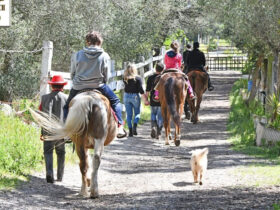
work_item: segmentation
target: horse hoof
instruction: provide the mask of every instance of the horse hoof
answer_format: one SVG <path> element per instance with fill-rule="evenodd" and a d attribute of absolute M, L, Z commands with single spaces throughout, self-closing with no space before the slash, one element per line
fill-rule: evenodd
<path fill-rule="evenodd" d="M 95 199 L 99 197 L 99 194 L 97 193 L 91 193 L 90 196 L 91 199 Z"/>
<path fill-rule="evenodd" d="M 165 145 L 169 145 L 169 142 L 165 142 Z"/>
<path fill-rule="evenodd" d="M 172 135 L 171 134 L 168 136 L 169 140 L 172 140 Z"/>
<path fill-rule="evenodd" d="M 180 144 L 180 140 L 176 140 L 175 143 L 176 146 L 179 146 Z"/>

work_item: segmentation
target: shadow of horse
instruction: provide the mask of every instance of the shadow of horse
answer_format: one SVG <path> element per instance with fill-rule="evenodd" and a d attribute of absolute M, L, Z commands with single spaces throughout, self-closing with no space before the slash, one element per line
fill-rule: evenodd
<path fill-rule="evenodd" d="M 180 146 L 180 141 L 181 135 L 180 130 L 181 122 L 181 118 L 183 111 L 184 103 L 187 93 L 187 84 L 185 78 L 185 74 L 179 71 L 180 70 L 174 71 L 163 74 L 160 79 L 158 85 L 159 97 L 161 105 L 162 116 L 164 121 L 165 135 L 165 145 L 170 145 L 168 140 L 170 136 L 170 121 L 172 116 L 175 126 L 175 131 L 174 142 L 176 146 Z"/>
<path fill-rule="evenodd" d="M 192 114 L 191 121 L 192 122 L 195 124 L 199 121 L 198 116 L 199 108 L 200 110 L 200 105 L 202 101 L 202 97 L 204 93 L 207 89 L 208 85 L 208 77 L 206 73 L 200 70 L 191 70 L 187 75 L 191 84 L 192 88 L 196 95 L 196 99 L 195 100 L 191 100 L 189 96 L 187 96 L 187 101 L 190 107 L 190 110 Z"/>
<path fill-rule="evenodd" d="M 90 198 L 96 198 L 99 196 L 98 189 L 97 174 L 101 161 L 101 157 L 104 147 L 110 143 L 116 136 L 117 130 L 117 124 L 111 111 L 110 103 L 108 99 L 100 93 L 95 91 L 90 91 L 81 93 L 74 97 L 70 103 L 69 113 L 65 124 L 60 123 L 58 119 L 49 117 L 46 113 L 30 110 L 33 117 L 38 123 L 42 127 L 48 131 L 51 135 L 46 137 L 46 140 L 53 140 L 62 139 L 70 137 L 75 145 L 77 154 L 80 160 L 80 169 L 82 176 L 82 184 L 80 194 L 84 196 L 88 196 L 87 186 L 88 188 L 90 185 Z M 92 167 L 93 169 L 91 180 L 87 177 L 88 167 L 88 149 L 94 149 L 94 154 Z"/>

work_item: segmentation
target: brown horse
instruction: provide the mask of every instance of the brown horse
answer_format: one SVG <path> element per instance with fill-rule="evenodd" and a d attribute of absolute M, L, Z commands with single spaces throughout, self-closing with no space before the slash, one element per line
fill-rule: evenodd
<path fill-rule="evenodd" d="M 195 124 L 199 121 L 198 117 L 198 113 L 200 108 L 200 105 L 202 101 L 202 97 L 203 93 L 207 90 L 208 84 L 208 77 L 206 73 L 200 70 L 191 70 L 187 75 L 188 77 L 194 92 L 195 92 L 196 96 L 196 100 L 190 100 L 189 96 L 188 98 L 187 96 L 187 100 L 190 107 L 190 110 L 192 114 L 191 121 L 192 122 Z"/>
<path fill-rule="evenodd" d="M 45 129 L 52 135 L 45 138 L 48 140 L 55 140 L 70 137 L 76 147 L 76 151 L 80 161 L 80 169 L 82 176 L 82 185 L 80 194 L 84 196 L 88 196 L 87 186 L 88 188 L 90 185 L 90 198 L 96 198 L 99 196 L 98 191 L 97 175 L 104 146 L 108 145 L 116 136 L 117 128 L 117 124 L 111 111 L 110 103 L 108 99 L 100 93 L 93 91 L 89 91 L 77 95 L 71 102 L 68 116 L 65 124 L 61 124 L 57 119 L 49 119 L 47 114 L 37 111 L 30 110 L 34 119 Z M 91 179 L 87 178 L 88 166 L 88 149 L 94 149 L 93 168 Z"/>
<path fill-rule="evenodd" d="M 165 145 L 169 145 L 168 139 L 170 134 L 170 121 L 172 116 L 175 126 L 175 131 L 174 142 L 176 146 L 180 146 L 180 137 L 181 137 L 180 133 L 181 117 L 183 112 L 184 102 L 186 97 L 187 91 L 187 85 L 184 74 L 178 70 L 173 72 L 164 73 L 161 77 L 158 84 L 159 97 L 161 105 L 161 110 L 164 122 L 165 132 Z"/>

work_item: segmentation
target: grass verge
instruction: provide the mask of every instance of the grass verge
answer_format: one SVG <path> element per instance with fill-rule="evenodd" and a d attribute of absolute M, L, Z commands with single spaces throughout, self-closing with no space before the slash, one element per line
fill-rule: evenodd
<path fill-rule="evenodd" d="M 270 145 L 259 147 L 255 146 L 255 130 L 252 117 L 252 114 L 257 114 L 259 115 L 264 114 L 262 106 L 258 102 L 254 102 L 247 106 L 245 104 L 242 98 L 239 94 L 239 90 L 244 86 L 244 80 L 240 80 L 235 83 L 230 96 L 231 105 L 231 109 L 227 128 L 231 135 L 230 141 L 232 142 L 234 150 L 236 150 L 249 155 L 269 160 L 267 164 L 253 164 L 249 167 L 243 168 L 241 167 L 237 170 L 242 174 L 251 175 L 257 178 L 255 180 L 252 184 L 256 186 L 280 184 L 279 171 L 280 173 L 280 144 L 272 146 Z M 253 179 L 249 180 L 252 182 Z"/>
<path fill-rule="evenodd" d="M 42 168 L 43 156 L 42 148 L 41 143 L 39 140 L 39 132 L 38 128 L 26 124 L 22 122 L 19 118 L 15 117 L 10 117 L 6 116 L 0 112 L 0 189 L 7 188 L 12 188 L 16 186 L 19 182 L 26 180 L 27 175 L 33 170 Z"/>

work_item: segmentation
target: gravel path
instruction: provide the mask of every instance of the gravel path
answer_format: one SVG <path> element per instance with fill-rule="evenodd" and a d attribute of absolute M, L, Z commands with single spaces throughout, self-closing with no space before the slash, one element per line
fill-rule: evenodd
<path fill-rule="evenodd" d="M 263 160 L 247 156 L 231 150 L 226 129 L 226 125 L 229 111 L 229 99 L 228 95 L 233 83 L 240 75 L 236 72 L 211 72 L 212 78 L 216 91 L 206 93 L 201 106 L 200 117 L 201 123 L 194 125 L 184 120 L 182 126 L 182 139 L 180 147 L 175 147 L 173 141 L 170 146 L 164 146 L 164 140 L 155 140 L 150 138 L 150 127 L 149 123 L 139 126 L 139 133 L 137 137 L 119 140 L 115 140 L 111 145 L 105 148 L 99 173 L 99 182 L 100 198 L 92 200 L 83 198 L 78 195 L 81 184 L 81 177 L 78 166 L 67 166 L 63 183 L 47 184 L 44 178 L 44 172 L 31 176 L 31 181 L 12 191 L 0 191 L 0 209 L 7 209 L 272 209 L 272 205 L 280 201 L 280 186 L 265 187 L 257 188 L 252 186 L 253 178 L 239 174 L 237 167 L 245 167 L 251 164 L 267 162 Z M 189 164 L 190 156 L 189 151 L 205 147 L 209 147 L 208 169 L 203 186 L 194 184 Z"/>

